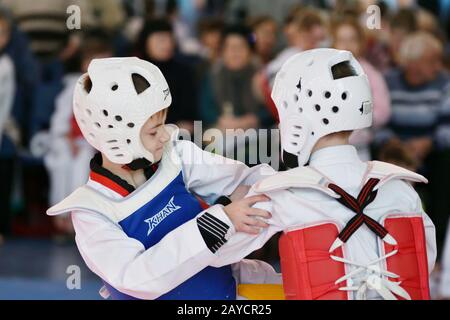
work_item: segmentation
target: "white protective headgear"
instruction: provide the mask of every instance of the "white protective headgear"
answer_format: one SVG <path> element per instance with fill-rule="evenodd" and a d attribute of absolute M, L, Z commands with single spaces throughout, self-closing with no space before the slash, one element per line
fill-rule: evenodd
<path fill-rule="evenodd" d="M 117 58 L 95 59 L 90 63 L 87 73 L 80 77 L 75 88 L 73 107 L 75 118 L 83 135 L 92 146 L 106 155 L 109 160 L 118 164 L 128 164 L 137 159 L 144 159 L 154 163 L 154 156 L 143 146 L 140 136 L 141 128 L 150 116 L 170 106 L 172 100 L 169 88 L 165 78 L 158 67 L 149 62 L 133 57 L 127 58 Z M 139 82 L 145 89 L 138 92 L 135 85 Z"/>
<path fill-rule="evenodd" d="M 346 51 L 327 48 L 322 48 L 305 51 L 295 55 L 285 62 L 280 71 L 277 73 L 272 93 L 272 98 L 276 105 L 280 120 L 280 127 L 281 145 L 283 150 L 297 157 L 298 165 L 303 165 L 308 162 L 312 149 L 321 137 L 335 132 L 352 130 L 370 127 L 372 123 L 372 97 L 367 77 L 360 65 L 350 52 Z M 354 69 L 354 75 L 340 78 L 334 71 L 343 66 L 347 69 Z"/>

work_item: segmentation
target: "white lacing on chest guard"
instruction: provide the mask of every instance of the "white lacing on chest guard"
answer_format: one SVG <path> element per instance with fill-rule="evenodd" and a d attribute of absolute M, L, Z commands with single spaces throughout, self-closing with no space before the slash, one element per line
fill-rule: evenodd
<path fill-rule="evenodd" d="M 393 250 L 393 251 L 365 264 L 358 263 L 341 257 L 330 254 L 330 257 L 334 260 L 357 268 L 335 281 L 336 286 L 337 285 L 347 280 L 347 286 L 338 289 L 342 291 L 347 291 L 356 292 L 355 297 L 356 300 L 367 300 L 367 290 L 374 290 L 385 300 L 397 300 L 396 295 L 407 300 L 411 300 L 410 295 L 400 286 L 402 282 L 394 282 L 387 279 L 386 277 L 395 278 L 393 279 L 399 278 L 399 275 L 380 268 L 378 263 L 384 260 L 395 255 L 399 250 Z M 366 274 L 359 278 L 355 277 L 363 272 Z M 359 280 L 359 285 L 352 285 Z"/>

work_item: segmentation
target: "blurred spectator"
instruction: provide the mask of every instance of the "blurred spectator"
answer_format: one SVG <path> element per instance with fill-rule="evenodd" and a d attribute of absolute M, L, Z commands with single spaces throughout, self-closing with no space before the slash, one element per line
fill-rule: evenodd
<path fill-rule="evenodd" d="M 255 52 L 260 61 L 263 65 L 267 64 L 274 56 L 277 37 L 277 23 L 272 17 L 268 16 L 260 16 L 254 18 L 250 23 L 255 39 Z"/>
<path fill-rule="evenodd" d="M 372 92 L 374 113 L 373 116 L 373 125 L 372 130 L 384 126 L 389 120 L 391 114 L 390 105 L 390 95 L 385 80 L 379 71 L 374 68 L 364 57 L 365 49 L 365 35 L 364 30 L 356 18 L 347 17 L 334 23 L 332 27 L 333 46 L 338 49 L 350 51 L 360 63 L 368 78 Z M 366 161 L 371 160 L 370 149 L 370 144 L 372 140 L 371 130 L 367 129 L 355 131 L 352 135 L 350 141 L 357 147 L 360 157 Z"/>
<path fill-rule="evenodd" d="M 398 139 L 394 138 L 384 145 L 377 158 L 381 161 L 387 162 L 405 168 L 414 172 L 417 171 L 417 162 L 413 156 L 410 150 L 406 148 L 405 144 L 404 144 Z"/>
<path fill-rule="evenodd" d="M 0 146 L 8 142 L 3 139 L 3 135 L 11 135 L 11 112 L 13 104 L 15 92 L 15 87 L 14 64 L 10 57 L 6 52 L 6 47 L 10 40 L 11 34 L 11 22 L 5 13 L 0 12 L 0 100 Z M 11 206 L 11 200 L 13 180 L 14 164 L 14 155 L 9 155 L 0 154 L 0 175 L 2 178 L 2 182 L 0 185 L 0 245 L 4 241 L 3 236 L 10 232 Z"/>
<path fill-rule="evenodd" d="M 202 117 L 205 121 L 207 125 L 212 125 L 222 130 L 229 129 L 240 129 L 257 128 L 260 124 L 259 114 L 265 110 L 262 104 L 253 93 L 252 84 L 253 78 L 257 70 L 257 66 L 252 63 L 252 53 L 253 45 L 249 29 L 243 26 L 236 25 L 226 28 L 222 40 L 222 60 L 217 63 L 213 68 L 209 77 L 203 84 L 202 88 L 203 92 L 201 109 Z"/>
<path fill-rule="evenodd" d="M 402 42 L 410 34 L 418 30 L 418 26 L 415 9 L 400 9 L 395 15 L 390 18 L 390 22 L 388 28 L 389 32 L 387 32 L 388 38 L 384 40 L 387 42 L 378 42 L 371 48 L 370 57 L 371 63 L 384 74 L 388 72 L 392 68 L 396 67 L 398 64 L 398 56 Z"/>
<path fill-rule="evenodd" d="M 442 44 L 430 34 L 419 32 L 407 37 L 402 44 L 399 54 L 400 67 L 391 71 L 386 77 L 392 100 L 392 116 L 389 126 L 391 130 L 390 134 L 397 136 L 411 148 L 417 161 L 421 164 L 431 150 L 434 132 L 438 119 L 438 114 L 443 105 L 445 97 L 444 90 L 449 85 L 449 76 L 443 72 L 442 63 L 442 55 L 443 51 Z"/>
<path fill-rule="evenodd" d="M 285 18 L 295 5 L 306 1 L 292 0 L 279 0 L 275 1 L 271 0 L 230 0 L 226 13 L 227 21 L 231 23 L 240 24 L 245 23 L 246 19 L 251 19 L 257 16 L 270 15 L 277 23 L 281 24 Z"/>
<path fill-rule="evenodd" d="M 207 18 L 200 20 L 198 28 L 198 33 L 200 44 L 199 56 L 200 60 L 196 65 L 196 84 L 200 91 L 202 82 L 208 75 L 212 66 L 220 59 L 221 51 L 221 38 L 224 27 L 223 20 L 218 18 Z"/>
<path fill-rule="evenodd" d="M 70 0 L 43 0 L 39 1 L 19 0 L 3 0 L 3 2 L 12 12 L 18 24 L 18 27 L 28 35 L 33 53 L 41 60 L 50 60 L 57 56 L 63 49 L 66 45 L 68 40 L 68 34 L 66 24 L 67 15 L 66 11 L 68 6 L 72 4 Z"/>
<path fill-rule="evenodd" d="M 201 107 L 201 117 L 207 126 L 212 126 L 224 132 L 228 129 L 255 129 L 268 126 L 272 120 L 266 108 L 253 90 L 253 83 L 258 67 L 254 62 L 253 55 L 254 44 L 248 27 L 238 25 L 234 25 L 226 28 L 222 38 L 222 59 L 214 65 L 209 75 L 205 80 L 202 86 Z M 234 135 L 240 132 L 233 131 L 232 135 L 226 135 L 225 146 L 217 145 L 230 157 L 236 156 L 241 151 L 245 150 L 246 154 L 256 159 L 256 150 L 251 148 L 257 145 L 257 137 L 249 137 L 248 148 L 245 142 L 238 139 L 238 144 L 234 140 Z M 245 161 L 252 166 L 255 162 L 245 160 L 241 158 L 238 160 Z"/>
<path fill-rule="evenodd" d="M 220 55 L 220 49 L 221 35 L 223 31 L 224 25 L 223 20 L 216 18 L 215 18 L 201 20 L 198 27 L 199 33 L 199 39 L 201 44 L 201 48 L 199 53 L 201 57 L 205 59 L 210 65 L 216 62 Z"/>
<path fill-rule="evenodd" d="M 288 34 L 288 47 L 279 53 L 264 69 L 257 77 L 257 87 L 260 91 L 259 95 L 264 97 L 265 102 L 270 108 L 272 115 L 277 119 L 277 112 L 270 95 L 276 73 L 280 70 L 282 65 L 292 56 L 302 51 L 316 48 L 321 46 L 327 37 L 327 29 L 324 21 L 319 11 L 313 8 L 303 8 L 299 9 L 295 9 L 294 15 L 287 22 L 285 30 Z"/>
<path fill-rule="evenodd" d="M 160 68 L 166 79 L 170 88 L 172 95 L 172 103 L 167 118 L 167 123 L 173 123 L 184 129 L 193 132 L 193 121 L 197 119 L 197 100 L 196 93 L 195 76 L 192 68 L 179 60 L 175 53 L 176 44 L 172 26 L 166 19 L 154 19 L 147 22 L 141 34 L 138 46 L 140 52 L 143 58 L 153 63 Z"/>
<path fill-rule="evenodd" d="M 449 300 L 450 298 L 450 222 L 447 228 L 447 233 L 445 238 L 444 245 L 442 252 L 441 266 L 442 266 L 440 278 L 439 289 L 439 298 Z"/>
<path fill-rule="evenodd" d="M 73 118 L 72 104 L 74 87 L 82 73 L 87 72 L 87 67 L 92 59 L 101 58 L 106 58 L 112 56 L 111 39 L 99 32 L 86 35 L 82 41 L 81 60 L 81 72 L 75 72 L 66 74 L 63 79 L 64 87 L 55 100 L 55 110 L 51 118 L 48 139 L 49 148 L 44 157 L 44 162 L 49 174 L 50 182 L 50 187 L 49 204 L 52 206 L 59 202 L 66 197 L 78 187 L 87 182 L 89 171 L 89 163 L 94 154 L 94 150 L 84 139 L 76 123 Z M 69 217 L 63 216 L 55 220 L 56 225 L 59 230 L 67 232 L 73 231 Z"/>
<path fill-rule="evenodd" d="M 429 179 L 430 183 L 427 187 L 419 186 L 424 194 L 430 215 L 436 227 L 438 253 L 440 253 L 450 210 L 450 203 L 448 195 L 450 175 L 448 150 L 450 150 L 450 139 L 449 130 L 442 130 L 450 125 L 442 121 L 449 118 L 443 116 L 444 109 L 448 95 L 450 82 L 448 74 L 443 71 L 442 60 L 443 48 L 441 43 L 432 35 L 422 32 L 417 32 L 406 37 L 402 43 L 398 55 L 400 67 L 391 71 L 386 78 L 391 94 L 392 115 L 388 129 L 383 131 L 383 139 L 396 137 L 400 139 L 411 153 L 419 168 Z M 436 149 L 440 146 L 442 150 Z M 442 128 L 439 135 L 439 128 Z"/>
<path fill-rule="evenodd" d="M 93 1 L 85 0 L 76 0 L 70 3 L 80 5 L 82 12 L 82 30 L 91 29 L 100 29 L 106 32 L 116 31 L 124 25 L 125 13 L 121 0 L 97 0 Z"/>
<path fill-rule="evenodd" d="M 2 16 L 0 12 L 0 84 L 1 82 L 0 93 L 0 146 L 2 142 L 2 137 L 5 127 L 5 126 L 9 119 L 13 104 L 15 89 L 14 67 L 13 62 L 9 56 L 5 51 L 6 47 L 9 42 L 11 34 L 11 25 L 9 20 L 6 16 Z"/>

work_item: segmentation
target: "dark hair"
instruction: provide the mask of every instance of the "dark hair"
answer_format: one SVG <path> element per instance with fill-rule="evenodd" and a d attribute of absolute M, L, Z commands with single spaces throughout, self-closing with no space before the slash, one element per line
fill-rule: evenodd
<path fill-rule="evenodd" d="M 250 18 L 249 25 L 252 30 L 253 30 L 257 29 L 259 26 L 265 23 L 271 23 L 275 25 L 277 25 L 277 23 L 275 19 L 268 15 L 263 15 L 255 17 L 251 19 Z"/>
<path fill-rule="evenodd" d="M 366 34 L 358 19 L 354 16 L 350 15 L 346 15 L 342 16 L 337 16 L 333 17 L 331 24 L 331 33 L 334 41 L 336 40 L 337 32 L 341 26 L 349 26 L 353 28 L 357 34 L 358 40 L 360 43 L 360 47 L 363 52 L 365 51 L 366 41 Z"/>
<path fill-rule="evenodd" d="M 168 19 L 164 18 L 155 18 L 146 21 L 144 26 L 140 34 L 136 43 L 136 50 L 139 55 L 146 60 L 150 60 L 146 52 L 146 44 L 148 37 L 157 32 L 168 32 L 173 35 L 173 28 L 171 24 Z"/>
<path fill-rule="evenodd" d="M 107 32 L 101 29 L 92 29 L 83 34 L 83 40 L 80 52 L 81 59 L 85 59 L 93 56 L 99 54 L 109 52 L 113 53 L 112 40 L 112 36 Z"/>
<path fill-rule="evenodd" d="M 7 9 L 0 6 L 0 20 L 1 20 L 7 23 L 8 27 L 11 28 L 13 23 L 13 21 L 10 13 Z"/>
<path fill-rule="evenodd" d="M 246 42 L 251 50 L 253 50 L 255 44 L 254 37 L 250 29 L 247 27 L 243 25 L 228 25 L 223 31 L 221 39 L 221 44 L 223 48 L 223 46 L 227 37 L 233 35 L 242 37 Z"/>
<path fill-rule="evenodd" d="M 299 14 L 295 17 L 293 22 L 296 24 L 298 29 L 302 31 L 310 31 L 313 27 L 318 26 L 322 26 L 326 25 L 320 13 L 317 9 L 308 7 L 303 10 L 299 12 Z"/>
<path fill-rule="evenodd" d="M 198 33 L 200 36 L 208 32 L 218 32 L 222 33 L 224 29 L 225 25 L 223 20 L 219 18 L 209 18 L 207 19 L 203 19 L 199 21 L 198 26 Z"/>
<path fill-rule="evenodd" d="M 173 29 L 172 25 L 167 18 L 156 18 L 155 19 L 151 19 L 146 21 L 143 28 L 142 33 L 143 34 L 147 37 L 153 33 L 158 32 L 168 32 L 173 33 Z"/>
<path fill-rule="evenodd" d="M 390 25 L 392 29 L 401 29 L 405 30 L 409 33 L 411 33 L 415 31 L 417 31 L 418 27 L 417 18 L 416 19 L 416 14 L 413 10 L 409 9 L 401 9 L 391 18 Z"/>

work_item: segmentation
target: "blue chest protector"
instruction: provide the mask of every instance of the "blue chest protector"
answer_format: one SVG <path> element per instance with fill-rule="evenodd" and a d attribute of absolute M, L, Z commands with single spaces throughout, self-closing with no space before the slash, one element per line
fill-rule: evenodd
<path fill-rule="evenodd" d="M 80 187 L 68 197 L 58 204 L 47 210 L 47 214 L 54 215 L 80 210 L 100 214 L 119 225 L 128 236 L 142 243 L 146 250 L 154 246 L 173 230 L 196 217 L 203 209 L 198 199 L 188 191 L 184 181 L 182 163 L 178 153 L 173 149 L 174 143 L 170 142 L 165 145 L 163 155 L 158 168 L 154 175 L 141 186 L 130 194 L 120 199 L 110 197 L 87 185 Z M 236 282 L 232 275 L 231 265 L 219 268 L 207 267 L 169 292 L 159 297 L 159 299 L 178 299 L 195 300 L 212 299 L 217 300 L 236 299 Z M 113 299 L 133 299 L 133 297 L 122 293 L 105 282 L 105 287 Z M 177 131 L 171 128 L 172 137 L 177 137 Z M 155 261 L 155 263 L 164 264 L 164 261 Z"/>
<path fill-rule="evenodd" d="M 167 185 L 160 193 L 139 209 L 121 221 L 118 222 L 128 236 L 141 242 L 147 250 L 158 242 L 171 231 L 189 220 L 193 219 L 203 210 L 198 200 L 186 189 L 181 170 L 177 177 Z M 234 300 L 236 297 L 236 284 L 230 266 L 225 266 L 220 268 L 207 267 L 174 289 L 158 298 L 162 300 L 170 299 L 203 300 L 209 299 L 220 300 Z M 136 299 L 120 292 L 105 282 L 105 285 L 113 299 Z"/>

